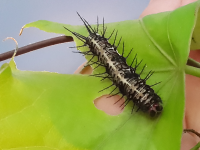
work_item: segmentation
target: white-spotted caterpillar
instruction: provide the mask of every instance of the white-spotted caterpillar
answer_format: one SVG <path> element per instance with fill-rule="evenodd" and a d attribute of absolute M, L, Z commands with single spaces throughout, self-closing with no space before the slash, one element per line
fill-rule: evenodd
<path fill-rule="evenodd" d="M 102 35 L 98 34 L 98 28 L 99 26 L 97 18 L 97 30 L 93 29 L 87 21 L 78 14 L 84 24 L 86 28 L 90 35 L 87 37 L 71 31 L 65 27 L 65 28 L 83 42 L 84 42 L 84 45 L 76 47 L 82 47 L 86 46 L 89 47 L 89 51 L 83 52 L 78 52 L 87 55 L 92 55 L 92 58 L 88 62 L 89 65 L 96 64 L 98 65 L 94 69 L 100 66 L 104 66 L 107 72 L 91 75 L 93 76 L 100 77 L 104 78 L 102 80 L 106 79 L 110 79 L 112 82 L 112 84 L 101 91 L 109 88 L 113 86 L 116 86 L 110 94 L 112 94 L 118 87 L 119 92 L 113 95 L 122 94 L 121 98 L 117 102 L 121 100 L 124 96 L 126 99 L 122 106 L 125 107 L 132 100 L 134 104 L 133 109 L 135 105 L 138 107 L 137 112 L 140 108 L 144 112 L 149 113 L 152 117 L 156 116 L 161 113 L 163 109 L 162 104 L 161 98 L 157 95 L 151 87 L 157 84 L 151 85 L 147 85 L 146 82 L 154 72 L 152 71 L 149 72 L 144 79 L 139 78 L 146 66 L 145 64 L 142 70 L 138 75 L 136 72 L 136 70 L 142 61 L 137 64 L 137 53 L 135 56 L 130 66 L 126 62 L 126 60 L 130 54 L 132 50 L 129 52 L 128 56 L 124 57 L 124 42 L 123 47 L 122 56 L 118 53 L 117 49 L 120 43 L 121 39 L 120 40 L 116 47 L 115 43 L 117 35 L 117 30 L 116 32 L 114 42 L 113 44 L 110 44 L 108 40 L 109 40 L 115 31 L 112 32 L 109 38 L 104 37 L 106 30 L 104 27 L 104 19 L 103 22 L 103 31 Z M 98 61 L 93 61 L 93 57 L 98 57 Z M 135 67 L 131 67 L 135 61 L 136 61 Z"/>

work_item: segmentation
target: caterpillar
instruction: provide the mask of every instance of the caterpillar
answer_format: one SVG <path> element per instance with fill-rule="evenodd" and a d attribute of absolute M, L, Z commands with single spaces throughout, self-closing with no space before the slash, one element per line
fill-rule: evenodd
<path fill-rule="evenodd" d="M 108 29 L 104 27 L 104 18 L 103 21 L 103 32 L 101 36 L 98 32 L 99 25 L 97 16 L 97 28 L 93 29 L 89 23 L 77 12 L 78 15 L 84 24 L 90 36 L 86 37 L 78 33 L 72 31 L 65 27 L 64 28 L 70 32 L 85 44 L 76 47 L 82 47 L 86 46 L 89 47 L 89 50 L 84 52 L 77 52 L 86 55 L 92 55 L 91 59 L 88 61 L 88 65 L 96 64 L 97 65 L 94 69 L 100 66 L 105 67 L 105 72 L 97 74 L 94 74 L 91 76 L 102 77 L 102 80 L 109 79 L 112 81 L 112 84 L 99 92 L 107 89 L 113 86 L 116 86 L 109 95 L 112 94 L 118 87 L 119 92 L 111 96 L 115 95 L 120 94 L 122 95 L 116 103 L 126 96 L 126 99 L 121 106 L 125 107 L 131 100 L 134 104 L 132 109 L 132 113 L 135 106 L 138 107 L 136 111 L 141 110 L 147 113 L 152 117 L 158 116 L 163 110 L 162 101 L 160 97 L 156 94 L 151 87 L 159 83 L 150 86 L 146 84 L 146 81 L 152 76 L 154 72 L 152 71 L 149 72 L 144 79 L 141 79 L 140 76 L 144 70 L 146 64 L 138 75 L 136 71 L 141 62 L 137 63 L 137 53 L 135 56 L 130 66 L 127 64 L 126 60 L 129 56 L 133 49 L 129 52 L 128 56 L 124 57 L 124 41 L 123 44 L 123 48 L 122 55 L 119 54 L 117 50 L 122 38 L 121 38 L 116 46 L 115 43 L 118 31 L 117 30 L 115 34 L 114 43 L 110 45 L 109 40 L 115 31 L 114 29 L 111 34 L 108 38 L 105 37 L 106 29 Z M 99 59 L 97 61 L 93 61 L 94 56 Z M 132 66 L 135 61 L 135 67 Z"/>

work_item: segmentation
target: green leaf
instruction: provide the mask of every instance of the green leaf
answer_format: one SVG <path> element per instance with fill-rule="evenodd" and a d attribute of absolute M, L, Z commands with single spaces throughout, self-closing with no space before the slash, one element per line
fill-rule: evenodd
<path fill-rule="evenodd" d="M 129 57 L 127 61 L 129 65 L 137 52 L 138 61 L 143 60 L 143 65 L 139 65 L 138 74 L 145 63 L 147 66 L 144 72 L 142 78 L 151 70 L 155 70 L 155 74 L 148 80 L 147 84 L 151 85 L 157 82 L 162 81 L 163 82 L 153 89 L 162 97 L 164 109 L 160 117 L 153 119 L 141 112 L 131 114 L 132 104 L 128 105 L 122 114 L 115 116 L 111 116 L 106 114 L 100 110 L 96 109 L 93 103 L 94 99 L 104 94 L 108 94 L 111 89 L 98 94 L 98 91 L 109 85 L 111 81 L 105 81 L 101 82 L 98 78 L 81 75 L 63 75 L 54 73 L 42 72 L 19 71 L 15 67 L 13 59 L 9 64 L 4 64 L 0 71 L 0 103 L 0 131 L 1 135 L 0 140 L 0 149 L 7 149 L 13 148 L 24 149 L 60 149 L 80 149 L 119 150 L 123 149 L 160 150 L 175 150 L 180 149 L 180 144 L 182 132 L 182 126 L 185 98 L 185 66 L 187 61 L 190 48 L 199 48 L 200 46 L 197 42 L 199 29 L 195 28 L 195 24 L 199 24 L 198 17 L 200 1 L 199 1 L 177 9 L 171 12 L 165 12 L 147 16 L 141 19 L 106 24 L 107 29 L 106 36 L 107 38 L 114 29 L 119 31 L 117 41 L 122 36 L 125 43 L 125 56 L 129 53 L 130 49 L 134 47 L 134 51 Z M 73 26 L 41 20 L 25 25 L 24 28 L 35 27 L 45 31 L 73 36 L 77 46 L 83 43 L 62 27 L 64 26 L 77 33 L 87 36 L 89 36 L 84 26 Z M 95 72 L 102 72 L 104 68 L 98 68 Z M 118 49 L 121 54 L 122 51 L 122 43 Z M 79 49 L 86 52 L 87 47 Z M 192 71 L 196 76 L 199 72 Z M 112 43 L 115 37 L 112 37 L 110 41 Z M 191 69 L 187 69 L 189 74 Z M 192 36 L 194 40 L 191 42 Z"/>
<path fill-rule="evenodd" d="M 0 98 L 1 102 L 0 109 L 0 131 L 1 135 L 0 140 L 0 149 L 8 149 L 12 148 L 27 149 L 85 149 L 94 147 L 94 145 L 99 143 L 106 135 L 106 133 L 113 130 L 126 120 L 130 113 L 125 113 L 117 117 L 109 116 L 94 107 L 93 100 L 98 96 L 96 91 L 101 90 L 100 86 L 95 85 L 100 82 L 97 78 L 79 75 L 65 75 L 54 73 L 42 72 L 20 71 L 15 68 L 14 62 L 12 59 L 9 64 L 5 64 L 1 69 L 0 79 L 0 88 L 1 94 Z M 101 124 L 103 120 L 105 124 Z"/>

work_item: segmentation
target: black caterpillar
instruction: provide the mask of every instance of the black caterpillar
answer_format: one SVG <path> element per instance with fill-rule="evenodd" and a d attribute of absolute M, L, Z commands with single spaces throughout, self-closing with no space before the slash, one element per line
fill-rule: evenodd
<path fill-rule="evenodd" d="M 129 53 L 127 57 L 124 57 L 124 42 L 123 45 L 123 51 L 121 56 L 116 49 L 119 45 L 121 40 L 120 38 L 118 45 L 115 47 L 115 43 L 117 35 L 117 30 L 116 32 L 114 41 L 113 45 L 108 42 L 115 30 L 114 29 L 109 38 L 104 37 L 106 30 L 104 27 L 104 18 L 103 21 L 103 31 L 102 36 L 98 34 L 98 28 L 99 26 L 97 17 L 97 29 L 93 29 L 87 21 L 78 14 L 84 24 L 86 28 L 90 35 L 87 37 L 71 31 L 65 27 L 64 28 L 70 32 L 83 42 L 84 42 L 84 45 L 76 47 L 81 47 L 88 46 L 90 51 L 82 52 L 78 52 L 87 55 L 92 55 L 92 58 L 88 61 L 88 65 L 97 64 L 97 65 L 94 69 L 100 66 L 104 66 L 107 72 L 91 75 L 93 76 L 100 77 L 104 78 L 102 80 L 106 79 L 106 78 L 110 79 L 113 83 L 108 87 L 100 91 L 100 92 L 113 86 L 116 86 L 110 94 L 118 88 L 119 92 L 110 96 L 113 96 L 121 93 L 122 96 L 117 102 L 121 100 L 126 95 L 126 100 L 121 106 L 125 107 L 130 101 L 133 101 L 134 105 L 138 106 L 137 112 L 140 108 L 143 112 L 147 112 L 152 117 L 156 116 L 161 113 L 163 109 L 162 104 L 161 98 L 157 95 L 151 87 L 159 83 L 157 83 L 151 86 L 147 85 L 146 82 L 154 72 L 150 71 L 144 79 L 139 78 L 146 66 L 145 64 L 142 70 L 138 75 L 136 72 L 137 67 L 140 65 L 141 61 L 137 64 L 137 53 L 135 56 L 130 66 L 126 64 L 126 60 L 130 54 L 132 50 Z M 99 57 L 97 61 L 92 61 L 95 56 Z M 136 60 L 136 64 L 133 69 L 132 65 Z"/>

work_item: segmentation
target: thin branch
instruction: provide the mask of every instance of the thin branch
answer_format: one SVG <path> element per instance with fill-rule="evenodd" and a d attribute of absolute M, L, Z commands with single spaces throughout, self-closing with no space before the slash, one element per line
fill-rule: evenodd
<path fill-rule="evenodd" d="M 70 36 L 60 36 L 58 37 L 57 37 L 49 39 L 35 43 L 22 47 L 17 50 L 16 56 L 27 53 L 31 51 L 32 51 L 42 48 L 53 45 L 62 43 L 69 42 L 73 41 L 73 38 Z M 11 58 L 13 55 L 15 50 L 13 50 L 0 54 L 0 61 L 1 61 Z"/>
<path fill-rule="evenodd" d="M 183 130 L 186 134 L 186 132 L 190 132 L 194 134 L 200 138 L 200 133 L 199 133 L 193 129 L 185 129 Z"/>
<path fill-rule="evenodd" d="M 188 58 L 187 65 L 192 66 L 198 68 L 200 68 L 200 63 L 191 58 Z"/>

